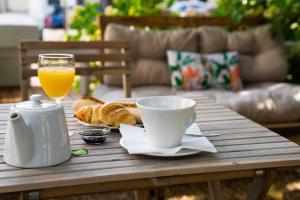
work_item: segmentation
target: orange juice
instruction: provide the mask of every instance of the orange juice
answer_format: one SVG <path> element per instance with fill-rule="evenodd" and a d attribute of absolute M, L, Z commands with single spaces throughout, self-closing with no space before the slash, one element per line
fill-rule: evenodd
<path fill-rule="evenodd" d="M 38 68 L 38 76 L 41 84 L 44 91 L 49 97 L 54 98 L 64 97 L 67 94 L 71 88 L 74 79 L 75 73 L 75 69 L 70 67 L 45 67 L 41 68 Z"/>

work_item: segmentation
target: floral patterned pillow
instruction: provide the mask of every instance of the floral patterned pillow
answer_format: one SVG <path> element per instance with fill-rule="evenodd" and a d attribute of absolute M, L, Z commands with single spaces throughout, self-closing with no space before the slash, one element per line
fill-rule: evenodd
<path fill-rule="evenodd" d="M 238 63 L 238 52 L 230 52 L 210 54 L 201 54 L 188 52 L 168 51 L 167 50 L 168 62 L 171 72 L 171 82 L 173 87 L 178 90 L 197 90 L 213 88 L 221 88 L 229 90 L 236 91 L 242 89 L 242 85 Z"/>

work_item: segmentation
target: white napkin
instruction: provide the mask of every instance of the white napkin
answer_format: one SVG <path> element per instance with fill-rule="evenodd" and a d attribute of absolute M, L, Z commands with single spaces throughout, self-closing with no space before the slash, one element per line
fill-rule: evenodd
<path fill-rule="evenodd" d="M 148 139 L 146 134 L 143 128 L 138 127 L 124 124 L 121 124 L 119 129 L 122 136 L 122 141 L 124 145 L 130 154 L 144 154 L 155 153 L 170 154 L 174 154 L 178 152 L 183 149 L 189 149 L 203 151 L 216 153 L 217 151 L 215 147 L 206 137 L 188 136 L 188 134 L 196 135 L 200 135 L 202 134 L 196 123 L 189 127 L 186 132 L 186 135 L 184 135 L 183 140 L 180 146 L 172 148 L 162 148 L 153 146 L 148 143 Z"/>

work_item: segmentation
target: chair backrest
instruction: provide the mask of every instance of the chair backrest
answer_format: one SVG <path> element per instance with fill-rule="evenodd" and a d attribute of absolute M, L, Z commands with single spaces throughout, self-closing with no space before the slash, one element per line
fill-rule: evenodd
<path fill-rule="evenodd" d="M 264 18 L 258 17 L 251 17 L 245 18 L 237 24 L 233 23 L 231 19 L 227 17 L 205 17 L 201 16 L 185 17 L 163 16 L 142 16 L 136 17 L 124 16 L 120 17 L 116 16 L 99 16 L 99 21 L 100 27 L 102 31 L 102 37 L 103 39 L 105 27 L 110 23 L 126 25 L 130 26 L 131 25 L 139 27 L 155 27 L 166 28 L 175 27 L 188 28 L 197 27 L 205 25 L 218 26 L 239 26 L 237 25 L 253 26 L 261 24 L 265 22 Z"/>
<path fill-rule="evenodd" d="M 76 75 L 88 76 L 95 75 L 123 75 L 123 88 L 125 93 L 125 97 L 131 97 L 131 81 L 130 77 L 131 69 L 130 65 L 129 48 L 128 42 L 120 41 L 105 41 L 83 42 L 53 42 L 31 41 L 25 41 L 20 43 L 21 67 L 21 87 L 22 99 L 24 100 L 28 99 L 29 81 L 30 77 L 37 76 L 37 69 L 30 69 L 30 65 L 38 62 L 38 55 L 42 53 L 70 53 L 74 55 L 76 63 L 86 63 L 98 61 L 102 63 L 101 67 L 94 68 L 88 67 L 76 67 Z M 105 67 L 104 62 L 112 62 L 117 64 L 114 66 Z"/>

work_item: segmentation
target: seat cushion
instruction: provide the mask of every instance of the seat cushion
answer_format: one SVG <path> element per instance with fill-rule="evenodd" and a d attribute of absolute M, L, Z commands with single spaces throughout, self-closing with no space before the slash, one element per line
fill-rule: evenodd
<path fill-rule="evenodd" d="M 171 88 L 167 86 L 139 86 L 141 87 L 137 87 L 133 88 L 132 93 L 132 97 L 139 98 L 137 97 L 155 96 L 173 95 Z M 101 86 L 96 87 L 95 92 L 94 90 L 93 96 L 102 100 L 105 101 L 124 98 L 124 92 L 122 88 L 120 87 L 103 85 L 99 85 Z"/>
<path fill-rule="evenodd" d="M 228 107 L 242 115 L 255 121 L 259 123 L 273 123 L 292 122 L 300 120 L 300 101 L 297 101 L 293 96 L 285 95 L 281 93 L 273 91 L 266 91 L 260 90 L 258 91 L 252 91 L 246 94 L 233 97 L 230 101 Z"/>
<path fill-rule="evenodd" d="M 293 122 L 300 120 L 300 86 L 287 83 L 282 83 L 264 82 L 266 83 L 250 84 L 246 85 L 244 90 L 240 92 L 225 91 L 220 89 L 216 89 L 197 91 L 172 91 L 171 87 L 163 86 L 145 86 L 133 88 L 132 96 L 135 97 L 153 96 L 174 95 L 184 97 L 189 97 L 193 96 L 204 95 L 214 99 L 217 103 L 229 108 L 250 119 L 259 123 L 266 123 L 270 124 L 274 123 Z M 102 100 L 106 101 L 125 97 L 122 88 L 102 85 L 97 88 L 94 93 L 94 96 Z"/>

